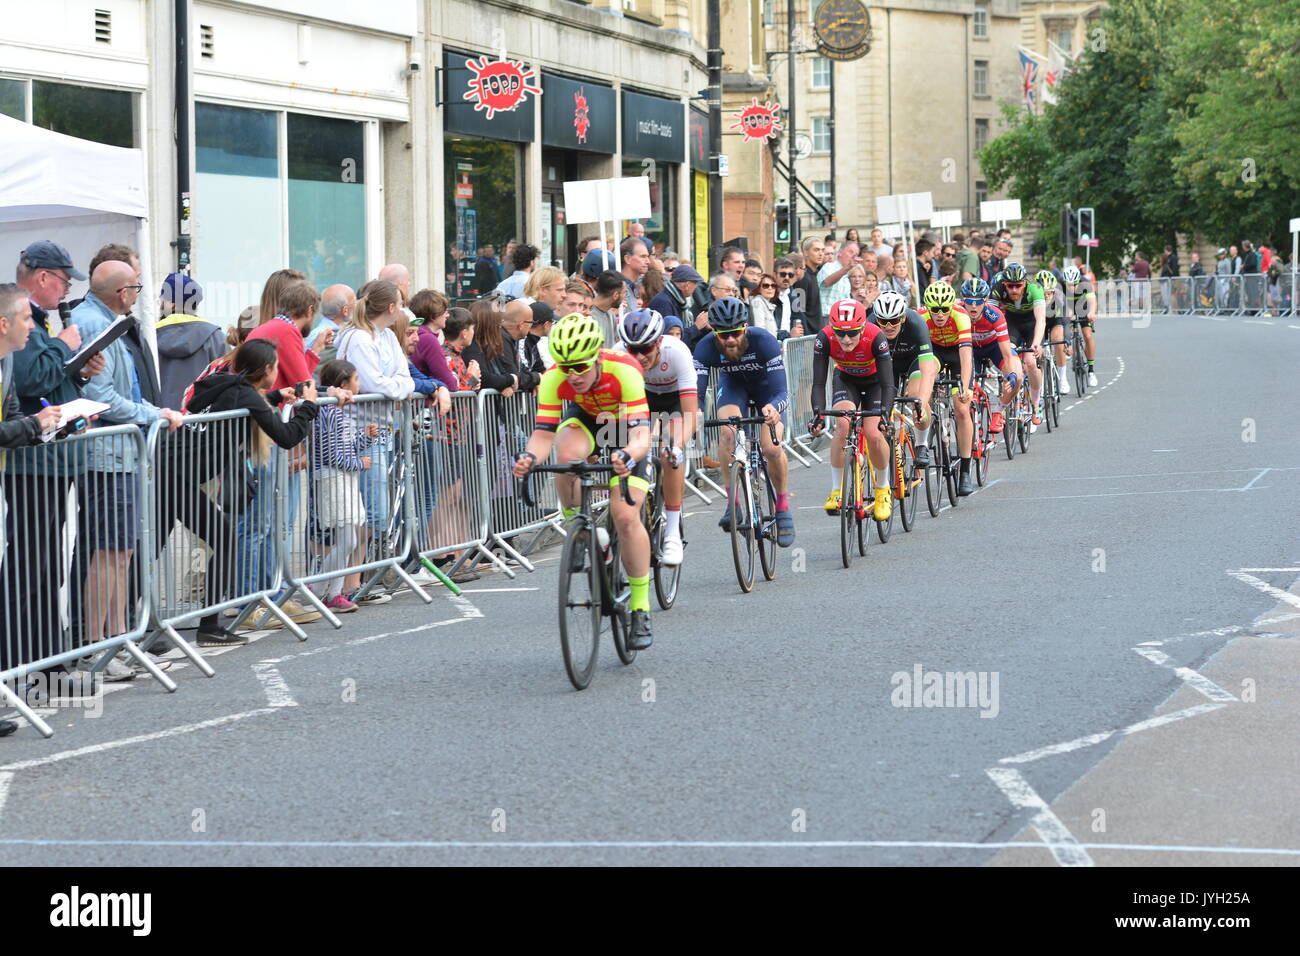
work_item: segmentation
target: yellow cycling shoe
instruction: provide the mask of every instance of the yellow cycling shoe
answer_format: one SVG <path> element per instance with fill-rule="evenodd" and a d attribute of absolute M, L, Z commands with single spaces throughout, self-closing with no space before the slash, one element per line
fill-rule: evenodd
<path fill-rule="evenodd" d="M 892 513 L 891 494 L 890 489 L 886 487 L 876 488 L 873 515 L 876 520 L 882 521 L 886 521 L 890 518 Z"/>
<path fill-rule="evenodd" d="M 824 505 L 825 512 L 830 515 L 838 515 L 841 503 L 841 491 L 837 489 L 830 492 Z"/>

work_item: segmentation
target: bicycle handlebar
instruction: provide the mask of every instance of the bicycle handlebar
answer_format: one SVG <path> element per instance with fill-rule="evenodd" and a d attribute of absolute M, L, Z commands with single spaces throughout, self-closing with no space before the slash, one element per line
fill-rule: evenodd
<path fill-rule="evenodd" d="M 521 497 L 528 508 L 536 507 L 536 503 L 531 493 L 531 479 L 534 474 L 540 472 L 547 472 L 561 474 L 573 474 L 585 477 L 589 475 L 605 474 L 614 475 L 613 465 L 601 463 L 572 462 L 564 465 L 535 465 L 531 467 L 527 476 L 521 480 Z M 620 481 L 620 488 L 623 499 L 630 506 L 635 506 L 627 481 Z"/>
<path fill-rule="evenodd" d="M 766 424 L 766 419 L 761 416 L 739 417 L 734 416 L 726 419 L 711 419 L 702 421 L 702 427 L 712 427 L 733 426 L 751 424 Z M 768 425 L 773 443 L 777 443 L 777 437 L 774 425 Z"/>

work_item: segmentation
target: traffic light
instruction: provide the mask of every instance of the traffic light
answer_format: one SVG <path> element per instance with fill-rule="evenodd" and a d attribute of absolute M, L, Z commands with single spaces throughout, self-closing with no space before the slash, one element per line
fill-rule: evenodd
<path fill-rule="evenodd" d="M 1090 207 L 1082 207 L 1077 212 L 1077 238 L 1081 238 L 1085 236 L 1089 239 L 1096 239 L 1094 208 Z"/>
<path fill-rule="evenodd" d="M 1062 225 L 1061 240 L 1067 255 L 1073 255 L 1073 251 L 1078 235 L 1076 231 L 1076 219 L 1075 214 L 1070 204 L 1066 204 L 1063 211 L 1061 225 Z"/>
<path fill-rule="evenodd" d="M 774 230 L 774 239 L 777 244 L 788 244 L 791 240 L 790 217 L 790 210 L 788 204 L 779 202 L 775 205 Z"/>

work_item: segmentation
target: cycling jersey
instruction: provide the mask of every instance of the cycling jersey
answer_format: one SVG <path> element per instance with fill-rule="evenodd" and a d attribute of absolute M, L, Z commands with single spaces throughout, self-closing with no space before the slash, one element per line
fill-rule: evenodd
<path fill-rule="evenodd" d="M 867 322 L 853 347 L 846 350 L 835 338 L 829 324 L 818 332 L 814 345 L 812 403 L 814 411 L 819 411 L 824 403 L 826 376 L 831 361 L 835 364 L 832 402 L 851 401 L 858 407 L 878 410 L 882 402 L 892 403 L 895 386 L 893 365 L 889 342 L 883 331 L 872 322 Z"/>
<path fill-rule="evenodd" d="M 786 374 L 780 344 L 774 335 L 762 328 L 750 327 L 745 330 L 746 341 L 743 353 L 735 361 L 726 357 L 719 350 L 716 335 L 709 334 L 695 345 L 694 356 L 697 379 L 697 393 L 706 393 L 709 368 L 721 369 L 717 406 L 735 405 L 744 411 L 746 402 L 760 409 L 767 404 L 773 405 L 778 412 L 784 412 L 789 400 Z"/>
<path fill-rule="evenodd" d="M 660 341 L 658 362 L 649 369 L 644 371 L 644 382 L 647 393 L 660 394 L 697 395 L 697 383 L 695 366 L 690 348 L 675 336 L 665 335 Z"/>
<path fill-rule="evenodd" d="M 889 346 L 895 381 L 899 382 L 915 370 L 921 361 L 934 361 L 928 328 L 924 319 L 918 312 L 909 308 L 897 336 L 891 340 L 886 336 Z"/>
<path fill-rule="evenodd" d="M 1077 284 L 1073 293 L 1066 291 L 1065 296 L 1065 312 L 1067 318 L 1074 318 L 1091 322 L 1097 311 L 1097 297 L 1090 284 L 1085 280 Z"/>
<path fill-rule="evenodd" d="M 1006 315 L 1007 320 L 1022 318 L 1027 314 L 1031 317 L 1035 305 L 1046 302 L 1044 291 L 1038 283 L 1031 281 L 1026 281 L 1025 288 L 1019 301 L 1012 300 L 1002 281 L 993 284 L 991 297 Z"/>
<path fill-rule="evenodd" d="M 876 357 L 881 354 L 888 355 L 890 351 L 887 338 L 878 326 L 867 322 L 852 348 L 846 349 L 835 336 L 830 324 L 826 326 L 817 333 L 814 345 L 814 364 L 820 358 L 824 364 L 827 357 L 834 362 L 836 369 L 846 375 L 855 376 L 868 376 L 876 374 Z"/>
<path fill-rule="evenodd" d="M 931 316 L 928 309 L 922 309 L 919 313 L 926 323 L 931 342 L 934 347 L 953 348 L 963 345 L 972 345 L 970 318 L 963 308 L 956 306 L 949 313 L 948 321 L 941 325 L 936 323 L 935 318 Z"/>
<path fill-rule="evenodd" d="M 601 361 L 601 374 L 587 392 L 577 392 L 569 383 L 565 374 L 556 366 L 543 373 L 538 389 L 538 407 L 535 426 L 542 430 L 555 432 L 562 422 L 563 402 L 570 402 L 587 416 L 598 421 L 621 420 L 629 427 L 648 423 L 649 414 L 642 371 L 636 359 L 628 354 L 608 349 L 601 349 L 598 356 Z"/>
<path fill-rule="evenodd" d="M 973 345 L 977 348 L 988 346 L 994 346 L 999 342 L 1009 341 L 1009 334 L 1005 318 L 1000 310 L 986 302 L 979 317 L 972 319 L 971 332 Z"/>

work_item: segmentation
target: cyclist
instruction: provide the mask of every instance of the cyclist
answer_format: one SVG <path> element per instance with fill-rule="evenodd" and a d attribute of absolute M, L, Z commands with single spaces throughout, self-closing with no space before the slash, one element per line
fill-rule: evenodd
<path fill-rule="evenodd" d="M 1088 368 L 1087 383 L 1089 387 L 1096 387 L 1095 362 L 1096 349 L 1094 336 L 1095 330 L 1095 316 L 1097 312 L 1097 298 L 1090 282 L 1085 280 L 1077 266 L 1071 265 L 1063 269 L 1066 321 L 1073 319 L 1080 322 L 1085 345 Z"/>
<path fill-rule="evenodd" d="M 895 379 L 888 340 L 881 328 L 867 321 L 867 309 L 863 303 L 848 298 L 831 304 L 827 325 L 817 333 L 814 345 L 812 401 L 813 419 L 808 430 L 814 438 L 824 430 L 823 412 L 828 364 L 833 361 L 835 366 L 832 388 L 833 409 L 844 411 L 859 409 L 872 413 L 862 422 L 875 479 L 874 518 L 883 521 L 890 519 L 892 505 L 889 484 L 889 444 L 885 434 L 888 427 L 887 411 L 891 408 L 895 392 Z M 832 489 L 824 505 L 827 514 L 838 515 L 841 504 L 841 487 L 849 420 L 837 418 L 835 439 L 831 446 Z"/>
<path fill-rule="evenodd" d="M 923 308 L 920 313 L 926 322 L 934 353 L 942 368 L 958 379 L 959 387 L 954 412 L 957 428 L 959 452 L 961 458 L 958 491 L 959 496 L 967 496 L 975 492 L 970 472 L 974 428 L 971 410 L 972 367 L 972 341 L 969 315 L 956 304 L 956 294 L 951 285 L 945 282 L 935 282 L 927 286 L 923 296 Z"/>
<path fill-rule="evenodd" d="M 1042 381 L 1039 363 L 1042 358 L 1042 342 L 1046 325 L 1046 304 L 1042 288 L 1037 283 L 1029 281 L 1023 265 L 1014 262 L 1009 264 L 995 277 L 992 287 L 992 301 L 1004 314 L 1013 345 L 1032 349 L 1032 353 L 1025 353 L 1024 368 L 1034 410 L 1031 422 L 1031 433 L 1042 423 L 1038 408 Z"/>
<path fill-rule="evenodd" d="M 997 307 L 986 302 L 992 290 L 988 283 L 978 278 L 972 278 L 963 283 L 961 290 L 964 306 L 971 319 L 974 370 L 978 373 L 984 360 L 1001 370 L 1006 379 L 1000 394 L 990 394 L 989 401 L 991 414 L 990 431 L 995 434 L 1003 432 L 1004 418 L 1001 410 L 1002 404 L 1008 404 L 1014 394 L 1015 383 L 1023 378 L 1022 368 L 1018 358 L 1012 350 L 1005 318 Z"/>
<path fill-rule="evenodd" d="M 644 375 L 649 411 L 652 417 L 659 420 L 668 434 L 665 456 L 670 458 L 673 466 L 664 473 L 664 489 L 666 528 L 661 559 L 666 566 L 681 565 L 683 558 L 680 522 L 685 481 L 683 449 L 686 437 L 695 433 L 698 414 L 697 381 L 693 357 L 690 349 L 679 338 L 664 334 L 665 320 L 659 312 L 648 308 L 631 311 L 618 322 L 618 335 L 624 347 L 639 364 Z"/>
<path fill-rule="evenodd" d="M 927 325 L 922 315 L 908 307 L 906 296 L 889 290 L 880 294 L 872 305 L 871 320 L 882 329 L 889 344 L 896 391 L 906 382 L 905 395 L 919 399 L 921 404 L 919 420 L 916 424 L 915 462 L 918 469 L 927 468 L 929 451 L 927 439 L 930 422 L 930 404 L 939 368 L 938 360 L 933 353 Z"/>
<path fill-rule="evenodd" d="M 748 328 L 748 307 L 741 299 L 726 297 L 714 300 L 708 307 L 708 323 L 712 331 L 695 345 L 694 354 L 699 394 L 706 393 L 709 368 L 720 368 L 717 399 L 717 418 L 741 417 L 749 406 L 757 407 L 761 416 L 776 429 L 777 439 L 774 443 L 767 428 L 760 429 L 760 445 L 777 499 L 775 516 L 779 546 L 790 547 L 795 539 L 795 528 L 788 502 L 788 461 L 781 445 L 783 430 L 781 415 L 789 403 L 787 380 L 780 344 L 774 335 L 763 328 Z M 729 461 L 734 449 L 734 426 L 723 426 L 719 439 L 719 461 Z M 730 507 L 724 510 L 719 526 L 730 533 Z M 732 494 L 728 471 L 725 475 L 728 495 Z"/>
<path fill-rule="evenodd" d="M 1066 335 L 1064 309 L 1064 296 L 1060 291 L 1057 276 L 1052 270 L 1043 269 L 1035 274 L 1034 281 L 1043 289 L 1046 305 L 1046 328 L 1052 348 L 1057 379 L 1058 387 L 1062 394 L 1070 394 L 1069 380 L 1066 371 Z"/>
<path fill-rule="evenodd" d="M 621 555 L 631 589 L 629 647 L 641 651 L 652 645 L 649 598 L 650 542 L 639 512 L 648 486 L 649 416 L 641 367 L 633 356 L 601 347 L 605 337 L 596 318 L 570 313 L 553 326 L 547 343 L 555 365 L 543 373 L 538 389 L 536 428 L 512 469 L 516 477 L 524 478 L 533 465 L 548 458 L 555 445 L 561 462 L 588 459 L 608 448 L 615 475 L 611 480 L 611 488 L 626 480 L 634 504 L 628 505 L 619 494 L 609 494 L 611 512 L 621 543 Z M 577 475 L 556 475 L 555 484 L 565 518 L 576 512 L 580 493 Z"/>

